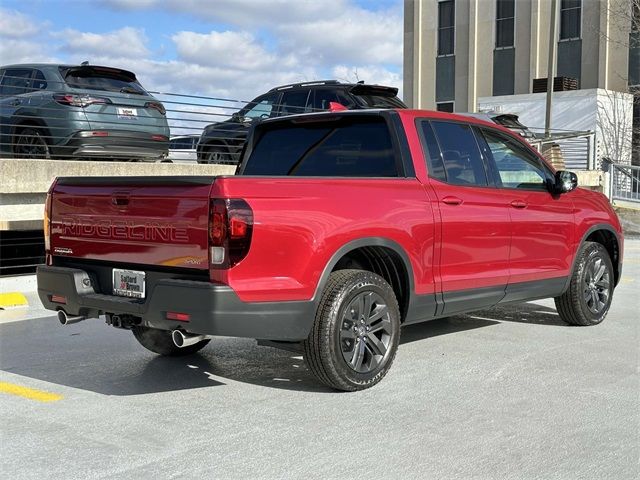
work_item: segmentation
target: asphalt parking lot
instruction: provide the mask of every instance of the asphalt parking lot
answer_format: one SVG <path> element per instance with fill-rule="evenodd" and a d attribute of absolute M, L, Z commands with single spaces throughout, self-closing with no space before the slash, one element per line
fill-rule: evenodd
<path fill-rule="evenodd" d="M 4 478 L 19 479 L 229 478 L 576 479 L 635 479 L 640 477 L 640 240 L 627 240 L 623 278 L 615 293 L 612 309 L 602 325 L 585 328 L 567 326 L 560 321 L 550 300 L 513 305 L 406 327 L 393 369 L 380 385 L 359 393 L 335 393 L 316 384 L 299 355 L 256 345 L 253 340 L 220 338 L 194 357 L 178 359 L 159 358 L 140 347 L 129 332 L 114 329 L 95 319 L 63 328 L 52 315 L 37 310 L 0 312 L 0 394 L 0 470 Z"/>

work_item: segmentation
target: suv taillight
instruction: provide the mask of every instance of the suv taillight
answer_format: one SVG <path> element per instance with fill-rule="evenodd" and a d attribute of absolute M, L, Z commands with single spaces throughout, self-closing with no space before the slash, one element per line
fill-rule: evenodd
<path fill-rule="evenodd" d="M 163 104 L 159 102 L 146 102 L 145 105 L 146 108 L 149 108 L 157 110 L 161 115 L 166 115 L 166 110 Z"/>
<path fill-rule="evenodd" d="M 62 94 L 54 94 L 53 99 L 58 103 L 63 105 L 79 107 L 86 107 L 93 104 L 111 104 L 112 102 L 109 98 L 101 97 L 95 97 L 88 95 Z"/>
<path fill-rule="evenodd" d="M 43 221 L 43 228 L 45 248 L 46 264 L 50 266 L 51 254 L 51 231 L 52 197 L 55 186 L 57 182 L 57 178 L 55 178 L 50 187 L 47 194 L 45 203 Z"/>
<path fill-rule="evenodd" d="M 209 253 L 210 263 L 213 268 L 223 269 L 232 267 L 241 261 L 248 253 L 251 241 L 253 224 L 253 213 L 247 202 L 241 199 L 215 199 L 211 201 L 210 212 L 209 239 Z"/>

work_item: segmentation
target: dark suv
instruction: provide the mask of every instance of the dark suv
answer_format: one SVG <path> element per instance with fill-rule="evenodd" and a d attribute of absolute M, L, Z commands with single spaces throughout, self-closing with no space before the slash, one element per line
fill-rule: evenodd
<path fill-rule="evenodd" d="M 169 130 L 164 106 L 142 87 L 133 72 L 111 67 L 83 65 L 24 64 L 0 67 L 0 153 L 22 158 L 118 158 L 156 161 L 165 158 L 168 152 Z"/>
<path fill-rule="evenodd" d="M 365 84 L 361 82 L 354 84 L 343 83 L 333 80 L 292 84 L 276 87 L 248 103 L 243 109 L 233 114 L 229 120 L 211 124 L 205 127 L 197 147 L 198 163 L 215 163 L 236 164 L 250 128 L 257 121 L 267 118 L 329 110 L 332 108 L 347 109 L 392 108 L 408 108 L 397 96 L 398 89 L 393 87 Z"/>

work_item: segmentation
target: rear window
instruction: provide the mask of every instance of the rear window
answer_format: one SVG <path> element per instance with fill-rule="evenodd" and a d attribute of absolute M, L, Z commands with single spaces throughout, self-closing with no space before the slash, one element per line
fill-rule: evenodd
<path fill-rule="evenodd" d="M 388 126 L 382 118 L 355 119 L 309 124 L 293 124 L 289 122 L 261 127 L 263 131 L 248 159 L 244 171 L 245 175 L 333 176 L 342 177 L 398 177 L 395 155 Z"/>
<path fill-rule="evenodd" d="M 148 95 L 147 93 L 132 75 L 128 72 L 116 69 L 104 68 L 87 68 L 65 68 L 61 69 L 61 73 L 69 87 L 80 89 L 99 90 L 112 92 L 129 93 L 143 95 Z"/>
<path fill-rule="evenodd" d="M 359 98 L 362 99 L 367 106 L 373 108 L 407 108 L 404 104 L 398 97 L 394 96 L 372 95 L 358 95 Z"/>

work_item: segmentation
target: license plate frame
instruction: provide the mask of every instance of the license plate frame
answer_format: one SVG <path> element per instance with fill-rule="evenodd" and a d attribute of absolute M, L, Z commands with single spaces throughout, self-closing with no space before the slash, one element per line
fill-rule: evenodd
<path fill-rule="evenodd" d="M 114 295 L 131 298 L 144 299 L 146 294 L 146 272 L 127 269 L 120 269 L 114 268 L 112 271 L 112 291 Z M 130 288 L 134 286 L 139 288 L 138 289 Z"/>
<path fill-rule="evenodd" d="M 125 107 L 117 107 L 117 117 L 121 119 L 136 120 L 137 120 L 138 115 L 137 110 L 137 108 Z"/>

